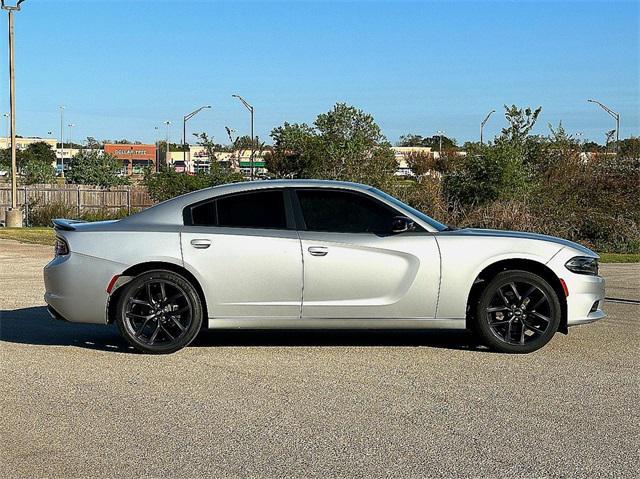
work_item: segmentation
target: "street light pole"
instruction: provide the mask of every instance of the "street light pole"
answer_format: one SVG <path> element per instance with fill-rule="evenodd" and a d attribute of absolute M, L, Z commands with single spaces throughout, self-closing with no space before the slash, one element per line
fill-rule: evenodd
<path fill-rule="evenodd" d="M 184 116 L 183 119 L 183 160 L 185 163 L 185 169 L 186 167 L 186 149 L 187 144 L 186 137 L 186 122 L 198 113 L 204 109 L 208 109 L 213 108 L 209 105 L 203 106 Z"/>
<path fill-rule="evenodd" d="M 69 141 L 70 149 L 73 149 L 73 129 L 76 125 L 72 123 L 71 123 L 67 125 L 69 128 Z"/>
<path fill-rule="evenodd" d="M 9 147 L 10 127 L 10 114 L 8 113 L 4 113 L 3 116 L 5 117 L 6 121 L 6 132 L 7 144 L 7 148 Z"/>
<path fill-rule="evenodd" d="M 593 99 L 588 99 L 587 101 L 598 105 L 616 120 L 616 157 L 619 152 L 619 137 L 620 117 L 619 113 L 612 110 L 605 105 L 598 101 Z"/>
<path fill-rule="evenodd" d="M 20 10 L 20 5 L 25 0 L 18 0 L 15 6 L 5 5 L 5 1 L 1 0 L 1 8 L 8 12 L 9 55 L 9 72 L 10 94 L 10 115 L 11 137 L 11 160 L 12 182 L 11 209 L 7 211 L 5 225 L 7 226 L 22 227 L 22 214 L 17 205 L 17 174 L 16 151 L 16 144 L 15 139 L 16 135 L 15 112 L 15 70 L 14 47 L 14 30 L 13 13 Z"/>
<path fill-rule="evenodd" d="M 481 147 L 483 144 L 483 131 L 484 127 L 487 122 L 489 118 L 495 111 L 496 110 L 491 110 L 486 116 L 482 122 L 481 121 L 480 130 L 480 141 Z"/>
<path fill-rule="evenodd" d="M 154 138 L 156 146 L 155 165 L 155 170 L 157 174 L 159 171 L 159 166 L 160 152 L 159 148 L 160 144 L 160 140 L 158 136 L 159 134 L 159 127 L 155 125 L 154 129 L 155 133 L 154 134 Z"/>
<path fill-rule="evenodd" d="M 170 160 L 169 139 L 169 131 L 171 123 L 170 121 L 165 121 L 164 123 L 166 126 L 166 142 L 165 146 L 166 146 L 165 156 L 165 160 L 166 166 L 169 166 Z"/>
<path fill-rule="evenodd" d="M 245 99 L 238 95 L 235 94 L 231 96 L 240 100 L 250 113 L 250 120 L 251 142 L 250 170 L 250 179 L 253 180 L 255 175 L 254 172 L 254 154 L 255 150 L 256 142 L 254 135 L 254 107 L 248 103 Z"/>
<path fill-rule="evenodd" d="M 439 130 L 436 132 L 439 136 L 439 158 L 443 157 L 442 156 L 442 137 L 445 132 L 441 130 Z"/>

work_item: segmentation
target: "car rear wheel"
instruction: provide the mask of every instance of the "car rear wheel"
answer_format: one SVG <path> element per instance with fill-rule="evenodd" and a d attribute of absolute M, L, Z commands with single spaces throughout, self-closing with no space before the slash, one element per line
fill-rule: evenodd
<path fill-rule="evenodd" d="M 197 336 L 202 324 L 203 308 L 197 291 L 191 283 L 179 274 L 164 270 L 155 270 L 140 275 L 125 285 L 119 301 L 116 322 L 121 333 L 128 343 L 141 352 L 157 354 L 165 354 L 174 352 L 186 346 Z"/>
<path fill-rule="evenodd" d="M 541 276 L 525 271 L 503 271 L 491 280 L 482 293 L 477 306 L 475 321 L 475 329 L 485 343 L 493 350 L 506 353 L 528 353 L 536 350 L 548 343 L 559 328 L 561 316 L 561 306 L 556 292 Z"/>

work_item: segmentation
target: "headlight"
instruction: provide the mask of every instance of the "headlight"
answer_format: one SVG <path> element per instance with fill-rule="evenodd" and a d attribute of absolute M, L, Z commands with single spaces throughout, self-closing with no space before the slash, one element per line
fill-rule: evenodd
<path fill-rule="evenodd" d="M 566 264 L 565 262 L 565 267 L 569 270 L 577 274 L 598 275 L 598 259 L 590 257 L 585 257 L 580 256 L 570 259 Z"/>

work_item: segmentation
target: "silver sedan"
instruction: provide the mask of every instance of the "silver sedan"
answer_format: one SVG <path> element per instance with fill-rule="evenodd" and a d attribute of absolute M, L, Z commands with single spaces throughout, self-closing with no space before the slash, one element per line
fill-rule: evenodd
<path fill-rule="evenodd" d="M 558 332 L 568 333 L 568 327 L 603 319 L 604 281 L 598 274 L 598 255 L 581 245 L 559 238 L 520 232 L 450 228 L 373 187 L 354 183 L 308 180 L 280 180 L 229 184 L 180 196 L 118 221 L 86 223 L 69 220 L 54 220 L 57 238 L 54 259 L 44 268 L 45 298 L 53 317 L 69 321 L 105 324 L 115 322 L 124 338 L 138 350 L 150 353 L 171 353 L 189 344 L 202 328 L 351 328 L 407 328 L 472 329 L 485 344 L 500 352 L 525 353 L 541 348 Z"/>

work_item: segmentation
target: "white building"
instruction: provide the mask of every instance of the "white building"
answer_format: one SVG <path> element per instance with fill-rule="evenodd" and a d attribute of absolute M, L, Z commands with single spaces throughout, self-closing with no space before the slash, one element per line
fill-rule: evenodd
<path fill-rule="evenodd" d="M 36 143 L 43 142 L 50 145 L 53 150 L 56 150 L 57 140 L 50 138 L 28 137 L 16 137 L 16 148 L 20 150 L 24 150 L 31 144 Z M 11 137 L 0 137 L 0 149 L 10 148 L 11 144 Z"/>
<path fill-rule="evenodd" d="M 192 174 L 199 172 L 208 172 L 210 169 L 210 159 L 205 148 L 201 146 L 190 146 L 189 152 L 175 151 L 171 151 L 168 164 L 179 172 L 186 172 Z M 251 150 L 229 151 L 216 151 L 215 154 L 218 162 L 235 170 L 241 172 L 244 176 L 249 177 L 251 173 Z M 254 171 L 256 175 L 262 175 L 267 173 L 264 160 L 264 150 L 261 155 L 256 151 L 254 157 Z"/>

